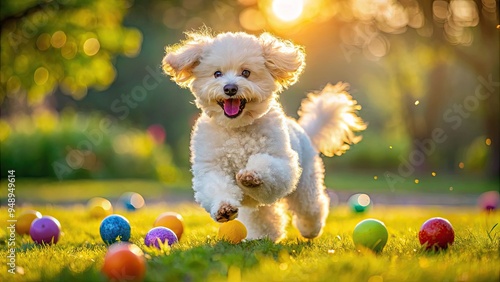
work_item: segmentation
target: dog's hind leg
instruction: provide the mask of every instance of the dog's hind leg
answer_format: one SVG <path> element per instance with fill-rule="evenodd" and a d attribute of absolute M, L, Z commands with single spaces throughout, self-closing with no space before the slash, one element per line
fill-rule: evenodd
<path fill-rule="evenodd" d="M 256 208 L 242 207 L 237 218 L 247 227 L 248 234 L 246 239 L 259 239 L 268 238 L 274 241 L 279 241 L 285 237 L 285 229 L 288 223 L 288 217 L 285 212 L 285 204 L 278 202 L 272 205 L 260 206 Z"/>
<path fill-rule="evenodd" d="M 286 198 L 288 203 L 288 205 L 293 214 L 293 220 L 294 224 L 299 230 L 302 236 L 306 238 L 314 238 L 320 235 L 325 224 L 329 211 L 329 198 L 326 193 L 323 181 L 324 181 L 324 170 L 322 161 L 317 155 L 314 159 L 310 159 L 310 161 L 315 163 L 306 164 L 303 169 L 303 173 L 296 190 Z"/>

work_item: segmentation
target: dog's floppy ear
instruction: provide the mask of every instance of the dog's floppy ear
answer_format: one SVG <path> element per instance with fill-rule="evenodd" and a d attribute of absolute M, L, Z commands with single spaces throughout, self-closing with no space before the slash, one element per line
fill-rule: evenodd
<path fill-rule="evenodd" d="M 187 39 L 176 45 L 166 47 L 166 54 L 162 62 L 162 67 L 165 73 L 171 76 L 172 80 L 182 87 L 189 87 L 193 79 L 193 70 L 198 64 L 203 52 L 203 48 L 209 41 L 211 37 L 205 34 L 198 33 L 192 32 L 194 33 L 186 33 Z"/>
<path fill-rule="evenodd" d="M 297 82 L 299 76 L 302 72 L 305 66 L 305 53 L 302 47 L 294 44 L 291 41 L 279 39 L 268 33 L 264 33 L 260 35 L 259 40 L 263 49 L 263 54 L 266 61 L 265 64 L 278 85 L 278 92 Z"/>

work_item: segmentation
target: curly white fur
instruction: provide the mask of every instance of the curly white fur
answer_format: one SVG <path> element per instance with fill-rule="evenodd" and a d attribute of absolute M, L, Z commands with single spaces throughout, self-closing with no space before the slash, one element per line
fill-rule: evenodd
<path fill-rule="evenodd" d="M 362 138 L 362 136 L 356 136 L 354 132 L 366 129 L 366 125 L 356 114 L 356 110 L 362 109 L 357 103 L 347 92 L 349 86 L 345 83 L 339 83 L 335 85 L 327 84 L 321 92 L 308 94 L 307 99 L 303 100 L 299 114 L 299 118 L 298 122 L 310 137 L 316 148 L 326 156 L 340 155 L 350 148 L 349 144 L 357 144 Z"/>
<path fill-rule="evenodd" d="M 305 53 L 300 46 L 265 33 L 258 37 L 242 33 L 222 33 L 214 36 L 205 32 L 187 33 L 187 39 L 179 44 L 167 48 L 162 67 L 181 87 L 188 87 L 194 95 L 196 104 L 202 111 L 192 131 L 191 146 L 191 157 L 195 198 L 210 214 L 215 221 L 224 222 L 238 217 L 248 228 L 248 240 L 267 237 L 276 240 L 283 238 L 288 220 L 286 213 L 288 209 L 292 212 L 294 223 L 304 237 L 313 238 L 320 235 L 328 215 L 329 199 L 325 192 L 323 163 L 318 154 L 319 149 L 326 155 L 339 154 L 347 149 L 346 145 L 358 141 L 352 132 L 364 129 L 363 121 L 355 115 L 356 103 L 344 90 L 342 85 L 326 87 L 322 94 L 312 95 L 303 103 L 301 113 L 301 126 L 294 120 L 286 116 L 276 97 L 283 90 L 297 81 L 305 65 Z"/>

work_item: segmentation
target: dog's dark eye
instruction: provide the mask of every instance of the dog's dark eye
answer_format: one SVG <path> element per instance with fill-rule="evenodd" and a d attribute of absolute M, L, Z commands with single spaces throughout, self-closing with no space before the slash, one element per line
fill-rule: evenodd
<path fill-rule="evenodd" d="M 249 77 L 251 73 L 250 71 L 245 69 L 245 70 L 242 71 L 241 75 L 246 78 L 247 78 Z"/>
<path fill-rule="evenodd" d="M 222 76 L 222 72 L 221 71 L 217 71 L 214 73 L 214 77 L 217 78 Z"/>

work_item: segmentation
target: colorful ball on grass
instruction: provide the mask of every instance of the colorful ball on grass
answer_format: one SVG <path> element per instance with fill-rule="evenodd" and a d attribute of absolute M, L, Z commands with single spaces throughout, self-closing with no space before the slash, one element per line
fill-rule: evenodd
<path fill-rule="evenodd" d="M 244 239 L 246 238 L 247 234 L 247 230 L 244 224 L 237 220 L 231 220 L 220 225 L 218 233 L 218 238 L 229 242 L 233 244 L 235 244 L 239 243 Z"/>
<path fill-rule="evenodd" d="M 87 206 L 88 207 L 90 216 L 96 218 L 103 218 L 112 214 L 113 214 L 113 209 L 112 205 L 110 201 L 104 198 L 100 197 L 94 197 L 88 201 Z"/>
<path fill-rule="evenodd" d="M 360 213 L 364 212 L 370 208 L 372 204 L 370 197 L 366 194 L 354 194 L 349 198 L 348 203 L 349 207 L 355 212 Z"/>
<path fill-rule="evenodd" d="M 161 226 L 166 227 L 172 230 L 176 235 L 179 240 L 180 240 L 184 230 L 183 219 L 183 218 L 180 214 L 173 212 L 164 212 L 157 217 L 153 225 L 155 227 Z"/>
<path fill-rule="evenodd" d="M 60 222 L 55 218 L 51 216 L 43 216 L 40 218 L 38 218 L 33 221 L 30 227 L 30 235 L 33 241 L 38 244 L 56 244 L 58 241 L 60 236 L 61 228 Z"/>
<path fill-rule="evenodd" d="M 381 252 L 385 246 L 387 242 L 388 238 L 388 232 L 386 227 L 384 223 L 378 220 L 374 219 L 366 219 L 356 224 L 353 234 L 353 239 L 354 243 L 357 247 L 361 246 L 372 250 L 376 252 Z"/>
<path fill-rule="evenodd" d="M 21 235 L 26 234 L 30 234 L 30 229 L 31 225 L 34 220 L 42 217 L 41 213 L 37 211 L 33 210 L 27 210 L 20 214 L 17 220 L 15 229 L 17 233 Z"/>
<path fill-rule="evenodd" d="M 137 245 L 123 242 L 113 244 L 109 247 L 104 259 L 104 263 L 101 271 L 112 281 L 141 281 L 144 279 L 146 268 L 146 263 L 143 252 Z"/>
<path fill-rule="evenodd" d="M 124 216 L 114 214 L 106 217 L 101 223 L 100 228 L 100 234 L 103 241 L 107 244 L 112 244 L 116 242 L 123 241 L 127 241 L 130 239 L 131 231 L 131 227 L 129 222 Z"/>
<path fill-rule="evenodd" d="M 143 197 L 139 193 L 131 192 L 126 192 L 121 195 L 118 201 L 123 207 L 129 211 L 133 211 L 137 210 L 141 208 L 145 205 L 145 201 Z"/>
<path fill-rule="evenodd" d="M 159 249 L 161 249 L 162 245 L 166 245 L 167 243 L 170 247 L 173 244 L 178 242 L 178 239 L 176 235 L 171 229 L 161 226 L 159 227 L 155 227 L 148 231 L 148 232 L 145 237 L 144 241 L 145 245 L 150 247 L 153 246 Z"/>
<path fill-rule="evenodd" d="M 492 211 L 498 209 L 500 206 L 500 195 L 498 191 L 490 191 L 482 193 L 478 199 L 478 204 L 480 208 L 486 211 Z"/>
<path fill-rule="evenodd" d="M 454 230 L 450 222 L 446 219 L 437 217 L 427 220 L 421 227 L 419 233 L 419 238 L 420 244 L 424 246 L 428 250 L 432 250 L 447 249 L 449 245 L 453 244 L 454 240 Z"/>

